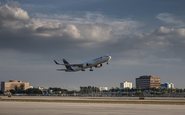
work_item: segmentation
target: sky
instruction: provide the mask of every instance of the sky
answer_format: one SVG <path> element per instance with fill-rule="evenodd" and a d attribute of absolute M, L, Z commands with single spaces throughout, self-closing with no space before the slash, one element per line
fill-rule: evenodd
<path fill-rule="evenodd" d="M 168 82 L 174 83 L 176 88 L 185 88 L 185 15 L 185 0 L 0 0 L 0 81 L 7 81 L 11 79 L 26 81 L 30 82 L 35 87 L 58 87 L 72 89 L 79 89 L 80 86 L 94 86 L 119 87 L 119 84 L 124 81 L 131 81 L 135 86 L 135 78 L 144 75 L 155 75 L 161 77 L 161 83 Z M 55 70 L 64 67 L 53 64 L 53 60 L 61 61 L 64 58 L 71 63 L 81 63 L 103 55 L 111 55 L 112 59 L 109 65 L 104 64 L 102 68 L 95 68 L 93 72 L 87 70 L 84 72 L 61 72 Z"/>

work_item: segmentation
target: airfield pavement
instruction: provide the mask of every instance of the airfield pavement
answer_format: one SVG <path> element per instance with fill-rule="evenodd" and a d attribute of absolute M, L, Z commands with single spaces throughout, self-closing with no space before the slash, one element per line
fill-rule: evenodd
<path fill-rule="evenodd" d="M 114 104 L 86 103 L 59 103 L 53 102 L 55 103 L 43 102 L 6 102 L 2 101 L 4 102 L 0 102 L 0 115 L 185 115 L 185 106 L 183 105 L 160 105 L 142 104 Z"/>
<path fill-rule="evenodd" d="M 25 97 L 18 96 L 14 97 L 10 97 L 12 98 L 5 97 L 1 97 L 0 102 L 0 115 L 185 115 L 185 104 L 160 104 L 162 103 L 154 104 L 148 104 L 150 103 L 145 104 L 137 103 L 138 104 L 128 103 L 117 103 L 118 100 L 123 101 L 129 100 L 130 98 L 100 98 L 78 97 Z M 184 101 L 184 99 L 174 98 L 174 102 Z M 170 98 L 166 99 L 167 100 L 163 99 L 157 98 L 152 101 L 164 100 L 165 101 L 171 100 Z M 105 100 L 117 100 L 115 103 L 115 101 L 111 102 L 112 101 L 105 102 Z M 130 100 L 140 101 L 135 98 L 131 98 L 132 99 Z M 96 100 L 101 100 L 102 101 L 99 101 L 104 103 L 100 103 Z M 95 100 L 97 101 L 91 102 L 90 100 Z M 88 100 L 84 102 L 83 101 L 83 100 Z M 65 101 L 60 101 L 62 100 L 67 100 Z M 75 102 L 78 100 L 80 102 Z M 10 100 L 13 99 L 15 100 Z M 28 100 L 30 101 L 25 101 Z"/>
<path fill-rule="evenodd" d="M 185 105 L 185 98 L 176 98 L 158 97 L 145 97 L 145 99 L 143 100 L 141 100 L 137 97 L 75 97 L 51 96 L 15 96 L 9 97 L 5 96 L 1 96 L 0 99 L 0 101 L 8 101 L 25 102 L 48 102 L 69 103 L 106 103 L 123 104 L 160 104 L 181 105 Z"/>

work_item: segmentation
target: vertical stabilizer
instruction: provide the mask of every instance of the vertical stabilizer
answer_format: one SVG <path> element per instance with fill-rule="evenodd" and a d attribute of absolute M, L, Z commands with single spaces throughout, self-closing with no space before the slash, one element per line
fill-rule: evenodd
<path fill-rule="evenodd" d="M 72 67 L 70 66 L 69 62 L 68 62 L 64 59 L 63 58 L 63 63 L 64 63 L 67 70 L 69 70 L 73 71 Z"/>

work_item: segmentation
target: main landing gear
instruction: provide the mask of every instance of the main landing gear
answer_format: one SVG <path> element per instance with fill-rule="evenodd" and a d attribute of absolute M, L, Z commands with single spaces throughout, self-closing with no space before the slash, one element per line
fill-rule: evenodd
<path fill-rule="evenodd" d="M 85 69 L 80 70 L 83 71 L 85 71 Z"/>
<path fill-rule="evenodd" d="M 90 71 L 93 71 L 92 67 L 91 66 Z"/>

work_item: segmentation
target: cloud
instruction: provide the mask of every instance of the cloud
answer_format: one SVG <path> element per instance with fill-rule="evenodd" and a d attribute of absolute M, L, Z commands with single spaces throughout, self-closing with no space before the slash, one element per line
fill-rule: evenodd
<path fill-rule="evenodd" d="M 181 60 L 184 64 L 185 60 L 185 56 L 183 52 L 183 51 L 185 48 L 185 39 L 184 32 L 185 28 L 181 28 L 171 27 L 172 28 L 163 26 L 160 27 L 151 33 L 146 36 L 145 36 L 144 40 L 145 38 L 144 46 L 153 52 L 153 56 L 158 57 L 158 59 L 168 60 L 167 59 L 173 60 L 172 63 L 175 60 Z"/>
<path fill-rule="evenodd" d="M 74 38 L 80 38 L 80 32 L 75 25 L 69 25 L 71 24 L 67 25 L 65 29 L 63 31 L 64 35 Z"/>
<path fill-rule="evenodd" d="M 84 16 L 64 15 L 51 15 L 40 14 L 29 16 L 29 13 L 21 8 L 16 6 L 2 5 L 0 8 L 0 27 L 0 50 L 5 50 L 9 49 L 26 53 L 30 53 L 44 55 L 59 55 L 64 54 L 72 56 L 87 57 L 82 55 L 100 55 L 109 53 L 111 55 L 115 56 L 114 58 L 119 61 L 124 59 L 123 64 L 127 63 L 133 64 L 148 63 L 160 63 L 165 61 L 169 59 L 173 61 L 176 60 L 181 60 L 185 62 L 185 56 L 183 52 L 185 48 L 185 28 L 177 26 L 177 25 L 184 22 L 178 21 L 176 23 L 171 14 L 161 14 L 156 17 L 161 20 L 167 25 L 156 28 L 150 28 L 150 30 L 145 30 L 144 22 L 140 22 L 136 20 L 128 19 L 124 19 L 108 17 L 99 13 L 88 13 Z M 172 27 L 167 26 L 172 24 L 177 24 Z M 84 52 L 80 56 L 79 52 Z"/>
<path fill-rule="evenodd" d="M 165 65 L 176 64 L 180 65 L 185 64 L 185 56 L 183 52 L 185 48 L 185 39 L 184 32 L 185 28 L 175 27 L 161 26 L 151 31 L 153 32 L 146 32 L 141 35 L 137 34 L 134 35 L 136 36 L 121 36 L 125 38 L 123 39 L 119 39 L 119 44 L 118 42 L 111 44 L 109 44 L 110 48 L 107 48 L 110 50 L 114 52 L 116 52 L 116 57 L 121 57 L 123 58 L 121 62 L 117 61 L 120 63 L 118 64 L 134 65 L 132 64 L 139 65 L 149 65 L 147 64 L 156 65 Z M 118 60 L 120 59 L 115 59 Z"/>
<path fill-rule="evenodd" d="M 177 34 L 178 34 L 182 37 L 185 37 L 185 28 L 181 28 L 176 30 Z"/>
<path fill-rule="evenodd" d="M 6 20 L 4 19 L 9 20 L 28 20 L 29 18 L 28 13 L 24 10 L 15 6 L 10 6 L 6 4 L 4 6 L 3 4 L 0 8 L 0 18 Z"/>
<path fill-rule="evenodd" d="M 178 17 L 170 13 L 162 13 L 158 14 L 156 18 L 166 23 L 166 24 L 170 24 L 178 26 L 184 26 L 185 24 L 185 22 Z"/>
<path fill-rule="evenodd" d="M 164 34 L 169 35 L 173 35 L 177 37 L 185 37 L 185 28 L 176 28 L 170 27 L 172 28 L 168 27 L 162 26 L 157 30 L 158 32 L 158 34 Z"/>
<path fill-rule="evenodd" d="M 11 6 L 6 4 L 5 5 L 1 5 L 0 8 L 0 28 L 7 28 L 8 30 L 11 29 L 19 29 L 24 27 L 26 22 L 30 19 L 30 18 L 27 12 L 24 10 L 16 6 L 11 5 L 13 6 Z"/>
<path fill-rule="evenodd" d="M 24 50 L 32 48 L 28 46 L 32 46 L 39 45 L 36 47 L 42 47 L 38 44 L 44 44 L 43 47 L 47 47 L 48 44 L 59 42 L 66 47 L 65 41 L 66 42 L 77 43 L 73 45 L 79 46 L 96 45 L 103 45 L 104 42 L 109 42 L 114 41 L 120 39 L 120 36 L 125 35 L 131 35 L 139 25 L 139 23 L 135 21 L 129 20 L 118 20 L 111 18 L 106 17 L 100 14 L 95 14 L 89 13 L 85 16 L 83 18 L 71 16 L 70 15 L 66 16 L 60 15 L 62 16 L 58 16 L 44 15 L 37 15 L 37 17 L 30 17 L 26 11 L 21 8 L 17 6 L 9 6 L 8 4 L 0 6 L 0 13 L 1 11 L 0 17 L 3 17 L 0 19 L 1 29 L 1 34 L 4 38 L 1 39 L 1 43 L 3 48 L 14 48 L 18 47 L 18 50 L 21 50 L 20 45 L 25 46 Z M 96 15 L 96 18 L 93 16 Z M 19 41 L 19 43 L 16 42 Z M 11 42 L 11 47 L 10 45 Z"/>

